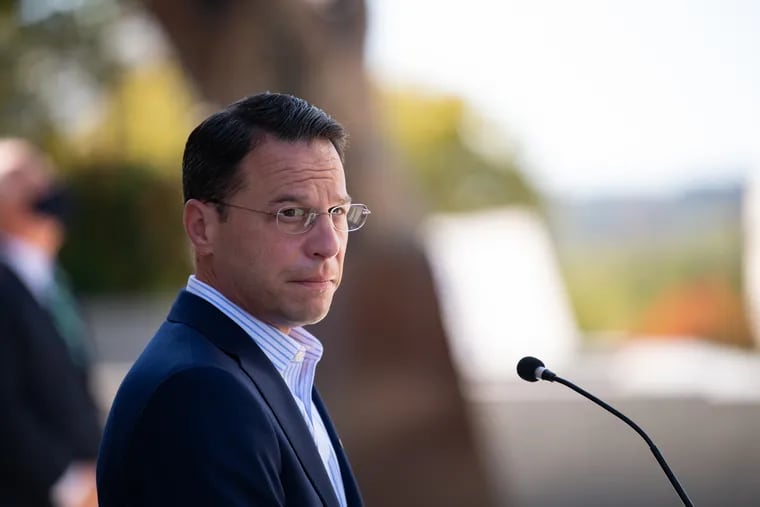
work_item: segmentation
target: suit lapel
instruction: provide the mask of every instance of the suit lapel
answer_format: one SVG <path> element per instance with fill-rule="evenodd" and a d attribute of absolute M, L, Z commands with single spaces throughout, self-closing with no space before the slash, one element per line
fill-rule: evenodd
<path fill-rule="evenodd" d="M 316 388 L 312 391 L 313 400 L 321 417 L 329 436 L 339 462 L 347 504 L 350 507 L 359 507 L 363 506 L 363 501 L 354 475 L 343 447 L 342 442 L 339 438 L 325 406 Z"/>
<path fill-rule="evenodd" d="M 310 432 L 285 382 L 264 353 L 248 334 L 210 303 L 182 289 L 169 314 L 167 320 L 186 324 L 199 332 L 227 354 L 236 358 L 242 368 L 266 401 L 288 439 L 313 486 L 326 506 L 339 506 L 333 487 Z"/>

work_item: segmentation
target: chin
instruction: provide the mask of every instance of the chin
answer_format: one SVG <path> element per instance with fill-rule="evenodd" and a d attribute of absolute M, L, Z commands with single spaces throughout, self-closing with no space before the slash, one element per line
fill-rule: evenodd
<path fill-rule="evenodd" d="M 314 309 L 311 311 L 301 313 L 300 325 L 308 325 L 317 323 L 324 319 L 327 315 L 329 311 L 329 304 L 326 308 Z"/>

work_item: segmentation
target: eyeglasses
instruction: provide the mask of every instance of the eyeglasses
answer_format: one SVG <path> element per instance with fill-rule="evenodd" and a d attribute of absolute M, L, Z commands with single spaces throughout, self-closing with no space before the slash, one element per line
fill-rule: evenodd
<path fill-rule="evenodd" d="M 319 215 L 328 215 L 336 231 L 351 232 L 360 229 L 366 222 L 368 215 L 372 213 L 365 204 L 347 204 L 331 207 L 325 213 L 312 208 L 298 207 L 283 207 L 273 212 L 258 210 L 221 201 L 212 201 L 218 204 L 251 212 L 274 216 L 279 230 L 284 233 L 293 235 L 305 233 L 312 227 Z"/>

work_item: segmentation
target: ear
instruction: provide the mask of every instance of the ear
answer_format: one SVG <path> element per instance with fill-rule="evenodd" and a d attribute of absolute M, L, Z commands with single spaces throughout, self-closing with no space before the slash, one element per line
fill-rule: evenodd
<path fill-rule="evenodd" d="M 205 256 L 213 253 L 215 241 L 219 224 L 219 218 L 218 213 L 213 204 L 204 203 L 196 199 L 190 199 L 185 204 L 183 214 L 183 223 L 186 234 L 193 246 L 196 255 Z"/>

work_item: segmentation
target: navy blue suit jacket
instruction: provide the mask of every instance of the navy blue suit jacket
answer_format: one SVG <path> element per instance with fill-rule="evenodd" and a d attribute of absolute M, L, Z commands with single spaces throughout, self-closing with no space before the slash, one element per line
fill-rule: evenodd
<path fill-rule="evenodd" d="M 300 507 L 319 506 L 338 507 L 338 500 L 305 421 L 283 379 L 263 352 L 243 330 L 208 302 L 183 290 L 175 302 L 168 317 L 126 376 L 116 396 L 108 418 L 98 458 L 97 477 L 100 506 L 287 506 Z M 349 507 L 361 506 L 363 502 L 342 446 L 316 388 L 312 398 L 323 419 L 339 461 Z"/>
<path fill-rule="evenodd" d="M 100 413 L 88 388 L 89 378 L 85 367 L 78 365 L 72 360 L 64 340 L 60 335 L 49 312 L 41 306 L 26 286 L 5 263 L 0 261 L 0 507 L 50 507 L 50 488 L 72 462 L 77 460 L 92 461 L 96 457 L 100 440 Z"/>

